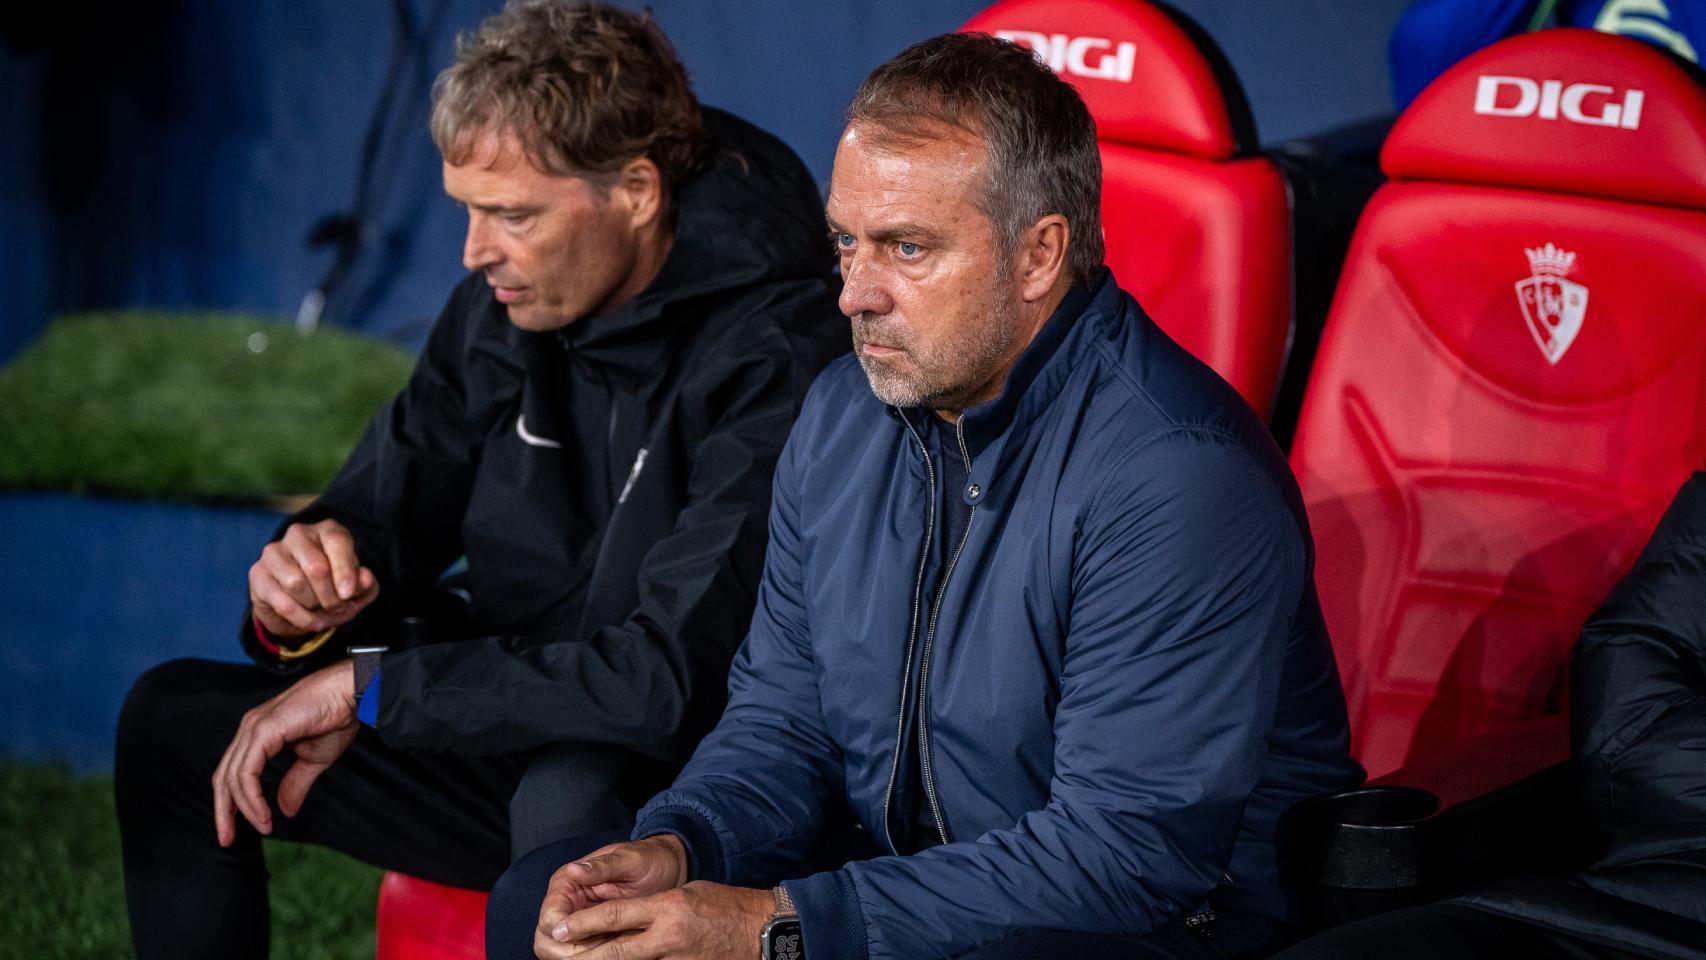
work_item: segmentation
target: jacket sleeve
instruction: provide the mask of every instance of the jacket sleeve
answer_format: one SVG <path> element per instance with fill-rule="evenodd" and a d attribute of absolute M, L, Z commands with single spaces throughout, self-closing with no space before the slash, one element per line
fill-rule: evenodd
<path fill-rule="evenodd" d="M 395 610 L 406 609 L 460 553 L 460 521 L 468 501 L 475 457 L 484 431 L 474 423 L 466 384 L 468 364 L 488 361 L 469 357 L 475 297 L 485 291 L 466 281 L 452 296 L 437 321 L 405 389 L 375 416 L 334 479 L 313 503 L 281 524 L 273 539 L 281 538 L 290 525 L 334 519 L 351 531 L 361 563 L 374 571 L 381 588 L 378 599 L 314 656 L 286 663 L 255 641 L 251 610 L 246 609 L 239 633 L 244 649 L 260 664 L 285 674 L 317 667 L 342 657 L 345 647 L 363 640 L 373 624 L 387 622 Z"/>
<path fill-rule="evenodd" d="M 615 746 L 674 764 L 684 760 L 701 734 L 712 725 L 725 700 L 728 664 L 750 621 L 763 554 L 771 475 L 796 411 L 795 368 L 780 357 L 746 363 L 718 387 L 707 427 L 690 453 L 685 502 L 668 533 L 648 549 L 638 569 L 638 605 L 621 621 L 578 635 L 534 637 L 492 636 L 395 652 L 382 658 L 377 729 L 396 747 L 475 754 L 511 753 L 564 741 Z"/>
<path fill-rule="evenodd" d="M 1587 810 L 1609 834 L 1651 843 L 1669 837 L 1697 842 L 1706 819 L 1706 472 L 1696 473 L 1682 488 L 1635 565 L 1586 625 L 1575 649 L 1572 667 L 1572 737 Z"/>
<path fill-rule="evenodd" d="M 881 857 L 786 883 L 801 912 L 806 942 L 814 959 L 950 957 L 1025 929 L 1064 929 L 1137 936 L 1204 903 L 1227 869 L 1246 800 L 1255 787 L 1277 701 L 1285 648 L 1308 574 L 1303 535 L 1272 478 L 1242 448 L 1199 437 L 1164 441 L 1139 449 L 1143 470 L 1119 461 L 1082 513 L 1074 552 L 1069 623 L 1055 724 L 1054 770 L 1048 803 L 1009 826 L 902 857 Z"/>
<path fill-rule="evenodd" d="M 785 448 L 774 479 L 769 544 L 751 628 L 734 661 L 729 677 L 729 703 L 715 729 L 705 738 L 671 788 L 647 803 L 636 820 L 635 838 L 670 832 L 680 837 L 688 849 L 693 878 L 745 885 L 765 885 L 790 872 L 815 848 L 825 811 L 841 807 L 843 766 L 839 749 L 823 728 L 816 671 L 809 644 L 799 532 L 801 499 L 792 458 L 797 439 Z"/>

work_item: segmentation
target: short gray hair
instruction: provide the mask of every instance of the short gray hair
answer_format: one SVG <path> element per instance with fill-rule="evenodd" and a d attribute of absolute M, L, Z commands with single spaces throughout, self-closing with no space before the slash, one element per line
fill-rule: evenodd
<path fill-rule="evenodd" d="M 974 202 L 996 227 L 1004 256 L 1011 257 L 1022 232 L 1047 214 L 1058 213 L 1067 220 L 1070 231 L 1067 266 L 1071 278 L 1085 280 L 1102 264 L 1105 255 L 1100 218 L 1101 165 L 1094 123 L 1078 92 L 1039 62 L 1027 47 L 984 34 L 956 32 L 916 43 L 871 73 L 858 90 L 847 112 L 847 122 L 873 125 L 903 139 L 928 138 L 930 124 L 946 124 L 979 135 L 988 146 L 988 179 Z"/>

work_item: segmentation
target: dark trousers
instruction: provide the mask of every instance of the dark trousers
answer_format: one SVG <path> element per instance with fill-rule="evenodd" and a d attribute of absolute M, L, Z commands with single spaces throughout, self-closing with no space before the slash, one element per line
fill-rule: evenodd
<path fill-rule="evenodd" d="M 138 960 L 157 958 L 265 958 L 269 939 L 267 876 L 259 834 L 239 817 L 237 841 L 229 848 L 219 848 L 213 827 L 211 777 L 243 714 L 291 684 L 249 665 L 183 660 L 165 664 L 146 673 L 132 689 L 121 712 L 115 756 L 115 797 L 121 835 L 128 911 Z M 512 843 L 523 852 L 542 843 L 597 828 L 620 828 L 628 812 L 611 803 L 610 823 L 561 823 L 562 797 L 574 794 L 573 784 L 563 784 L 549 752 L 529 757 L 474 757 L 401 751 L 385 745 L 375 731 L 363 727 L 347 754 L 319 777 L 297 817 L 273 816 L 273 837 L 328 846 L 376 866 L 459 887 L 488 889 L 512 860 Z M 266 766 L 262 785 L 269 802 L 294 756 L 288 749 Z"/>
<path fill-rule="evenodd" d="M 1636 960 L 1638 955 L 1563 934 L 1531 923 L 1452 902 L 1440 902 L 1381 914 L 1320 933 L 1279 954 L 1274 960 L 1508 960 Z"/>
<path fill-rule="evenodd" d="M 1210 922 L 1193 928 L 1182 921 L 1170 922 L 1145 937 L 1127 937 L 1053 931 L 1025 932 L 960 955 L 965 960 L 1033 960 L 1056 957 L 1078 960 L 1254 960 L 1268 956 L 1284 942 L 1281 926 L 1266 918 L 1223 913 Z M 487 905 L 486 932 L 488 960 L 534 960 L 533 939 L 548 880 L 559 867 L 612 841 L 609 835 L 568 840 L 549 844 L 519 859 L 499 880 Z M 838 865 L 847 859 L 836 855 L 848 849 L 838 843 L 827 846 L 822 858 L 826 867 Z"/>

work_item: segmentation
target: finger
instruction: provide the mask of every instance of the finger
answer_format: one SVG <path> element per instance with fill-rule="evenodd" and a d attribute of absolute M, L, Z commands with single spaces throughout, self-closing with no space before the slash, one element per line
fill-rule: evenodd
<path fill-rule="evenodd" d="M 601 935 L 611 935 L 643 929 L 650 924 L 654 910 L 649 898 L 609 900 L 580 910 L 559 921 L 552 927 L 551 938 L 559 942 L 577 942 Z"/>
<path fill-rule="evenodd" d="M 252 715 L 245 715 L 221 764 L 219 775 L 220 787 L 227 802 L 237 814 L 254 826 L 256 819 L 239 787 L 240 776 L 238 771 L 244 755 L 248 748 L 253 722 Z M 235 818 L 233 818 L 233 827 L 235 830 Z"/>
<path fill-rule="evenodd" d="M 380 593 L 380 588 L 376 577 L 370 569 L 360 567 L 355 576 L 357 584 L 357 592 L 344 603 L 342 616 L 346 622 L 374 601 Z"/>
<path fill-rule="evenodd" d="M 216 837 L 221 847 L 229 847 L 235 840 L 234 808 L 229 794 L 225 787 L 224 776 L 232 753 L 229 745 L 212 778 L 213 803 Z"/>
<path fill-rule="evenodd" d="M 335 614 L 340 611 L 343 599 L 339 594 L 334 581 L 332 564 L 319 537 L 317 528 L 293 525 L 280 542 L 289 552 L 302 573 L 318 607 L 322 610 Z"/>
<path fill-rule="evenodd" d="M 550 938 L 546 932 L 536 932 L 534 944 L 535 955 L 542 960 L 566 960 L 566 958 L 583 958 L 590 949 L 610 941 L 615 938 L 603 937 L 581 943 L 560 943 Z"/>
<path fill-rule="evenodd" d="M 371 569 L 362 566 L 356 573 L 357 592 L 350 602 L 355 605 L 364 607 L 378 596 L 380 589 L 377 578 Z"/>
<path fill-rule="evenodd" d="M 321 616 L 303 607 L 267 574 L 252 590 L 251 599 L 257 614 L 262 617 L 263 625 L 270 631 L 275 631 L 283 638 L 324 629 Z"/>
<path fill-rule="evenodd" d="M 265 577 L 274 583 L 277 589 L 303 608 L 315 613 L 319 611 L 321 603 L 290 549 L 281 543 L 272 543 L 265 547 L 258 562 L 263 568 Z"/>
<path fill-rule="evenodd" d="M 644 933 L 619 936 L 608 936 L 600 937 L 582 944 L 563 944 L 573 949 L 565 955 L 581 960 L 659 960 L 669 954 L 652 937 Z"/>
<path fill-rule="evenodd" d="M 289 817 L 294 817 L 299 811 L 314 782 L 331 764 L 321 763 L 298 759 L 287 771 L 281 780 L 277 792 L 277 804 L 280 812 Z"/>
<path fill-rule="evenodd" d="M 315 526 L 320 545 L 329 564 L 331 577 L 337 598 L 347 601 L 355 597 L 360 591 L 358 572 L 360 567 L 353 538 L 342 525 L 329 520 Z"/>
<path fill-rule="evenodd" d="M 282 745 L 268 747 L 271 734 L 266 731 L 267 721 L 263 719 L 250 722 L 247 736 L 235 755 L 227 777 L 228 788 L 245 817 L 261 834 L 271 834 L 271 810 L 265 799 L 260 780 L 260 773 L 267 760 L 281 749 Z"/>
<path fill-rule="evenodd" d="M 642 859 L 631 842 L 622 842 L 601 848 L 584 857 L 565 865 L 561 871 L 572 883 L 587 885 L 619 881 L 635 874 L 642 865 Z"/>

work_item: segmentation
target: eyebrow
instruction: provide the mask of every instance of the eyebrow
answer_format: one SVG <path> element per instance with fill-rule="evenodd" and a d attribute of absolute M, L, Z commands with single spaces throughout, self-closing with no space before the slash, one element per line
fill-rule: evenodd
<path fill-rule="evenodd" d="M 905 239 L 923 243 L 927 246 L 937 246 L 942 239 L 940 233 L 919 223 L 908 221 L 902 221 L 878 228 L 870 232 L 870 239 L 879 242 L 887 242 Z M 848 232 L 829 215 L 826 210 L 825 216 L 831 233 Z"/>
<path fill-rule="evenodd" d="M 543 208 L 538 205 L 516 205 L 494 204 L 464 203 L 469 208 L 483 213 L 500 214 L 508 213 L 513 214 L 530 215 L 539 213 Z"/>

